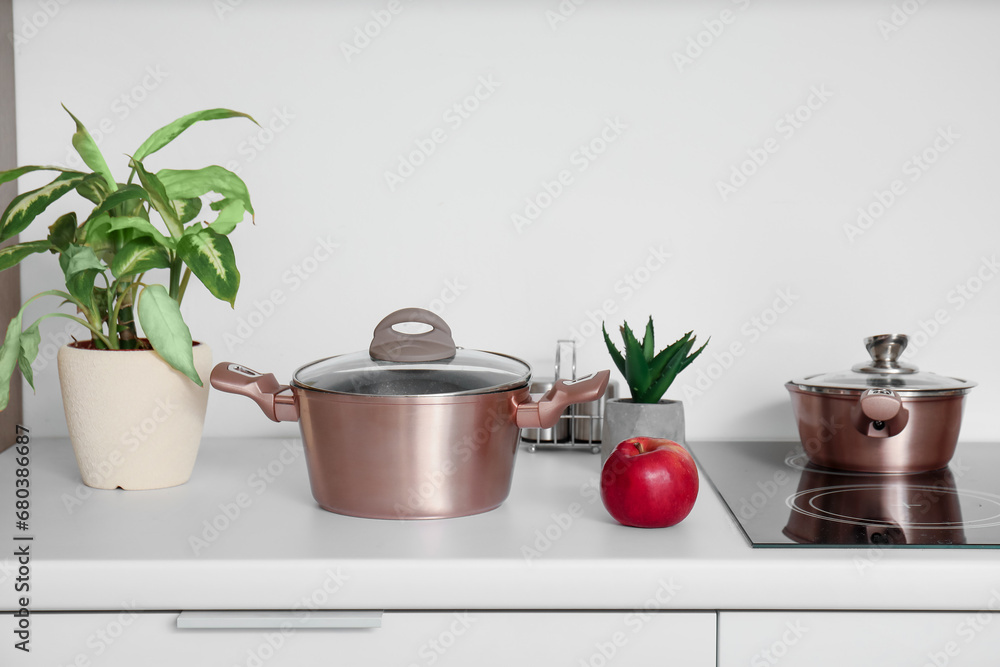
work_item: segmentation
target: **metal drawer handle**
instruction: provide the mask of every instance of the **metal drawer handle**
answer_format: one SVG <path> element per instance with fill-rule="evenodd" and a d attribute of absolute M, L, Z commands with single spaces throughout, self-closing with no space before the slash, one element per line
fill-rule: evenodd
<path fill-rule="evenodd" d="M 381 628 L 383 612 L 379 611 L 303 611 L 183 611 L 177 617 L 177 629 L 288 629 L 315 628 L 338 629 L 363 628 Z"/>

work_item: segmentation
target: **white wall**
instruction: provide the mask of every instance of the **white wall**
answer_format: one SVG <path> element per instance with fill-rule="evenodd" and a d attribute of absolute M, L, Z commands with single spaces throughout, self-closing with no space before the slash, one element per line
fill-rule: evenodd
<path fill-rule="evenodd" d="M 556 339 L 594 331 L 590 319 L 641 326 L 652 313 L 663 345 L 690 328 L 713 339 L 705 355 L 683 375 L 667 395 L 687 401 L 689 438 L 795 437 L 784 382 L 795 376 L 845 368 L 864 359 L 863 336 L 893 331 L 921 334 L 913 361 L 925 369 L 979 380 L 968 402 L 963 434 L 969 441 L 999 438 L 994 409 L 1000 399 L 997 302 L 998 200 L 1000 5 L 977 2 L 601 2 L 362 2 L 191 0 L 179 3 L 16 0 L 18 140 L 21 163 L 66 162 L 72 126 L 60 101 L 87 123 L 103 149 L 116 170 L 151 130 L 193 109 L 226 106 L 252 113 L 271 133 L 234 120 L 198 126 L 149 162 L 152 167 L 195 167 L 214 162 L 239 169 L 254 196 L 257 218 L 231 234 L 244 280 L 235 311 L 194 289 L 184 304 L 193 333 L 215 349 L 217 359 L 237 361 L 288 380 L 294 368 L 315 358 L 365 348 L 375 323 L 393 309 L 411 305 L 442 307 L 460 345 L 521 355 L 547 376 Z M 292 434 L 295 425 L 272 425 L 249 401 L 213 392 L 206 435 Z M 26 420 L 41 433 L 64 433 L 55 363 L 46 364 L 45 345 L 59 339 L 61 325 L 51 325 L 38 366 L 38 393 L 26 399 Z M 390 189 L 385 175 L 437 129 L 444 140 L 405 181 Z M 22 279 L 25 296 L 57 285 L 60 273 L 51 257 L 27 262 Z M 562 173 L 567 185 L 532 223 L 517 230 L 511 219 Z M 873 224 L 851 239 L 845 230 L 897 180 L 895 200 Z M 611 364 L 598 334 L 583 338 L 579 364 L 586 372 Z M 718 184 L 768 148 L 772 151 L 744 184 L 723 197 Z M 361 29 L 376 32 L 373 15 L 392 18 L 363 49 L 344 54 Z M 283 300 L 262 323 L 254 313 L 275 292 Z M 590 162 L 578 150 L 591 141 L 600 150 L 602 133 L 613 140 Z M 319 238 L 338 245 L 329 260 L 311 263 L 315 253 L 325 257 Z M 926 151 L 936 161 L 923 172 L 911 160 Z M 473 109 L 464 120 L 448 111 L 465 100 Z M 239 341 L 240 323 L 252 317 L 259 326 Z M 292 278 L 295 266 L 315 269 L 303 283 Z M 742 354 L 729 364 L 725 351 L 738 343 Z M 961 284 L 980 290 L 967 299 L 955 290 Z"/>

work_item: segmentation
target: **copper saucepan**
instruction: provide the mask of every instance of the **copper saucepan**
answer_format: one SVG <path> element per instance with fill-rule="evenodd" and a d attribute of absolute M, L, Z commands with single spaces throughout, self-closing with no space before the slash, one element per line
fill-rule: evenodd
<path fill-rule="evenodd" d="M 977 383 L 920 371 L 899 359 L 907 344 L 907 336 L 900 334 L 887 334 L 864 339 L 872 360 L 856 365 L 849 371 L 808 376 L 788 382 L 785 386 L 790 394 L 799 432 L 806 454 L 813 463 L 830 468 L 873 473 L 911 473 L 931 471 L 945 467 L 952 458 L 958 442 L 965 396 Z"/>
<path fill-rule="evenodd" d="M 455 347 L 449 325 L 431 311 L 411 307 L 391 314 L 378 323 L 369 350 L 312 361 L 294 372 L 291 386 L 281 385 L 275 378 L 226 361 L 214 368 L 210 381 L 217 390 L 249 396 L 272 421 L 299 421 L 313 496 L 322 508 L 337 513 L 368 518 L 417 519 L 459 517 L 497 508 L 509 494 L 520 428 L 551 428 L 568 405 L 597 399 L 604 392 L 611 371 L 605 370 L 575 381 L 560 381 L 544 395 L 529 395 L 530 367 L 522 360 L 507 355 Z M 413 321 L 431 329 L 420 333 L 405 333 L 395 328 Z"/>

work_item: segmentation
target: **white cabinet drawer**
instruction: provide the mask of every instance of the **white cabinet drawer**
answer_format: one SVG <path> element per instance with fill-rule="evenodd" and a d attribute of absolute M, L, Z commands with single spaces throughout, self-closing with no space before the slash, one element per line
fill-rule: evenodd
<path fill-rule="evenodd" d="M 995 665 L 1000 654 L 1000 614 L 985 612 L 788 612 L 721 612 L 719 623 L 719 667 L 822 667 L 907 665 L 914 667 L 951 667 Z"/>
<path fill-rule="evenodd" d="M 660 612 L 641 615 L 630 612 L 384 612 L 379 628 L 307 629 L 177 629 L 178 613 L 128 612 L 115 613 L 33 613 L 30 656 L 3 646 L 0 664 L 57 667 L 175 667 L 179 665 L 226 667 L 337 667 L 344 665 L 364 667 L 395 666 L 539 666 L 566 665 L 581 666 L 678 665 L 686 667 L 714 667 L 716 663 L 716 614 Z M 304 615 L 290 612 L 289 619 Z"/>

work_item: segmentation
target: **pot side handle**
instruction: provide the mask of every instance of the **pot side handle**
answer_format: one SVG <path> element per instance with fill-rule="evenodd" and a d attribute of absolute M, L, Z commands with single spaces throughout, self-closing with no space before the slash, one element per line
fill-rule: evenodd
<path fill-rule="evenodd" d="M 518 428 L 553 428 L 567 406 L 574 404 L 587 402 L 599 399 L 604 393 L 610 378 L 610 370 L 603 370 L 577 380 L 559 380 L 545 395 L 533 395 L 530 400 L 518 405 L 515 418 Z"/>
<path fill-rule="evenodd" d="M 243 366 L 229 362 L 221 362 L 215 366 L 211 374 L 211 385 L 216 389 L 223 392 L 246 396 L 255 402 L 269 419 L 276 422 L 285 421 L 298 421 L 298 410 L 293 395 L 289 392 L 289 386 L 279 384 L 273 374 L 263 374 Z"/>
<path fill-rule="evenodd" d="M 897 393 L 887 388 L 871 388 L 862 393 L 857 403 L 851 410 L 851 415 L 856 429 L 864 435 L 876 438 L 884 438 L 896 435 L 904 429 L 908 423 L 909 411 L 903 407 L 901 398 Z"/>
<path fill-rule="evenodd" d="M 886 422 L 896 417 L 902 408 L 902 403 L 899 395 L 889 389 L 874 388 L 864 391 L 859 399 L 859 405 L 861 410 L 870 420 Z"/>

